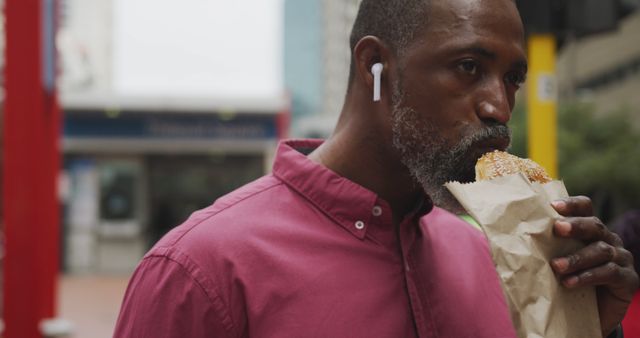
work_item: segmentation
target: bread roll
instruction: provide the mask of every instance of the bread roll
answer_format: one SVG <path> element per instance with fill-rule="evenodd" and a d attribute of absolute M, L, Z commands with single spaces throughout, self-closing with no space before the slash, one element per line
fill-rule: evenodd
<path fill-rule="evenodd" d="M 529 159 L 523 159 L 502 151 L 495 150 L 484 155 L 478 160 L 475 167 L 476 173 L 476 181 L 492 179 L 498 177 L 521 172 L 527 176 L 531 182 L 547 183 L 552 179 L 539 164 Z"/>

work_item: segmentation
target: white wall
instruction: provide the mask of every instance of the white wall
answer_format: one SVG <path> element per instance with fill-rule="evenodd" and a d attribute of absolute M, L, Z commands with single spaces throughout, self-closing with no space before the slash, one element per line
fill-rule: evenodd
<path fill-rule="evenodd" d="M 114 0 L 114 90 L 119 94 L 134 95 L 209 96 L 232 98 L 262 98 L 283 95 L 282 62 L 283 36 L 283 5 L 281 0 Z"/>
<path fill-rule="evenodd" d="M 63 18 L 58 43 L 63 65 L 60 86 L 63 97 L 81 96 L 89 93 L 98 97 L 186 97 L 257 100 L 283 97 L 283 0 L 62 0 Z"/>
<path fill-rule="evenodd" d="M 62 93 L 110 92 L 111 88 L 112 55 L 111 51 L 112 35 L 112 0 L 61 0 L 60 5 L 60 11 L 62 15 L 57 40 L 57 45 L 60 55 L 61 76 L 58 82 Z"/>

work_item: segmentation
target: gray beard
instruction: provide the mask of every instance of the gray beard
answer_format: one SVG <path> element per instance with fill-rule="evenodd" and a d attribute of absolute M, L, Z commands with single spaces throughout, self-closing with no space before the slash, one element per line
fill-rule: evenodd
<path fill-rule="evenodd" d="M 448 144 L 441 130 L 437 129 L 431 118 L 425 118 L 428 114 L 420 114 L 412 108 L 400 106 L 404 95 L 396 84 L 394 89 L 392 119 L 392 140 L 394 149 L 399 153 L 401 162 L 406 166 L 417 184 L 422 187 L 434 204 L 453 213 L 460 214 L 465 212 L 457 200 L 443 185 L 449 181 L 470 182 L 475 181 L 475 166 L 479 154 L 474 153 L 475 145 L 480 142 L 496 138 L 511 138 L 511 133 L 508 127 L 497 123 L 488 125 L 484 128 L 465 136 L 453 145 Z"/>

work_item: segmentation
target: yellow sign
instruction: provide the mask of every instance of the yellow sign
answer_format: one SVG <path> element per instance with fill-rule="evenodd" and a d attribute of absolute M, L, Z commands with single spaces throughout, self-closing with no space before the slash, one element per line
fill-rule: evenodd
<path fill-rule="evenodd" d="M 542 35 L 530 35 L 528 47 L 529 61 L 529 82 L 527 88 L 528 143 L 528 153 L 530 158 L 542 165 L 553 178 L 558 178 L 557 157 L 557 82 L 555 73 L 556 57 L 556 41 L 554 36 L 549 34 Z"/>

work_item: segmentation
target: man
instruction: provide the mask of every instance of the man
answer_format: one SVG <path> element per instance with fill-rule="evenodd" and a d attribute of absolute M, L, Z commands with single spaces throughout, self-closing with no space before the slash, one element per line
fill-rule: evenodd
<path fill-rule="evenodd" d="M 272 173 L 224 197 L 169 233 L 147 254 L 130 281 L 114 337 L 516 337 L 483 233 L 436 205 L 458 214 L 461 208 L 441 185 L 448 180 L 472 181 L 475 162 L 483 152 L 509 147 L 509 132 L 507 127 L 516 94 L 526 75 L 523 27 L 513 0 L 363 0 L 351 37 L 352 63 L 348 93 L 335 133 L 323 143 L 310 140 L 284 142 L 279 147 Z M 566 218 L 554 225 L 557 236 L 577 238 L 590 244 L 577 253 L 550 262 L 567 288 L 598 285 L 598 303 L 604 336 L 615 333 L 638 283 L 630 255 L 592 214 L 588 198 L 572 198 L 553 204 Z M 374 82 L 372 65 L 382 63 L 381 101 L 372 101 Z"/>

